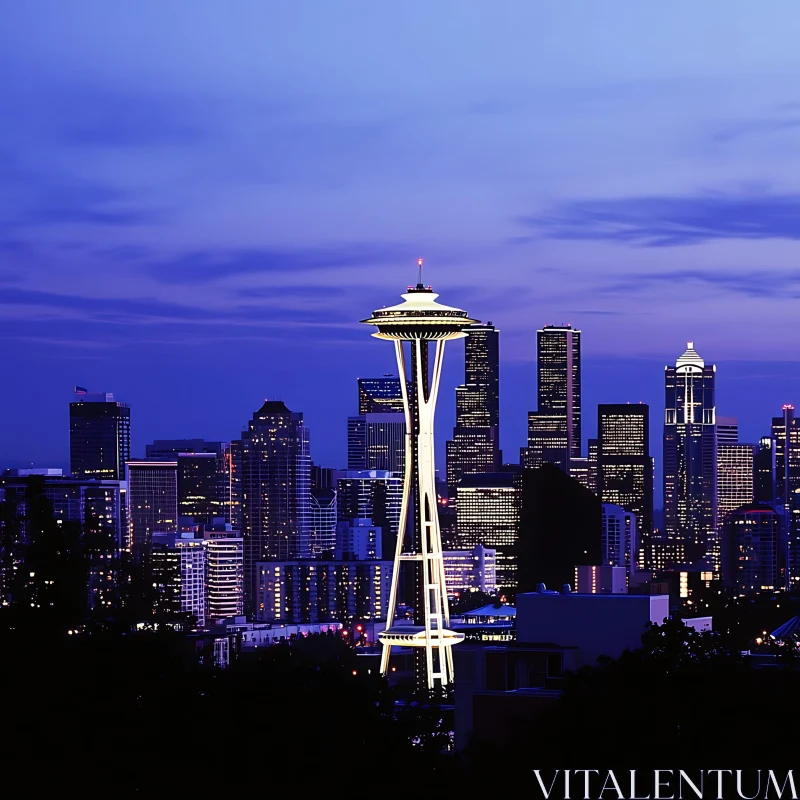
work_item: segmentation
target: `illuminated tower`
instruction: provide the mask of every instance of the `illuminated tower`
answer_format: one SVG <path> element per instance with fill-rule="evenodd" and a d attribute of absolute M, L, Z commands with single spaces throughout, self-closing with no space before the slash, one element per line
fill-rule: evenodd
<path fill-rule="evenodd" d="M 710 558 L 716 570 L 720 563 L 720 545 L 717 524 L 717 436 L 715 402 L 715 366 L 706 364 L 690 342 L 674 367 L 665 367 L 665 408 L 663 448 L 664 480 L 664 513 L 667 538 L 680 543 L 684 548 L 689 562 Z"/>
<path fill-rule="evenodd" d="M 462 640 L 464 635 L 449 631 L 449 614 L 437 506 L 434 458 L 434 415 L 443 361 L 444 345 L 447 340 L 465 337 L 464 328 L 475 322 L 462 310 L 445 306 L 437 302 L 438 295 L 421 283 L 421 258 L 419 283 L 405 293 L 401 304 L 375 311 L 371 317 L 363 322 L 377 327 L 376 338 L 394 341 L 399 375 L 406 378 L 406 352 L 410 350 L 410 388 L 401 380 L 406 427 L 405 477 L 399 529 L 387 616 L 387 629 L 378 635 L 383 645 L 381 671 L 387 673 L 392 645 L 416 647 L 415 680 L 418 689 L 441 690 L 453 681 L 452 645 Z M 413 583 L 404 580 L 403 586 L 413 586 L 413 597 L 406 597 L 406 602 L 414 607 L 414 625 L 394 625 L 401 575 L 407 577 L 406 569 L 412 574 Z M 431 344 L 435 344 L 431 364 Z M 407 525 L 410 516 L 413 524 Z"/>

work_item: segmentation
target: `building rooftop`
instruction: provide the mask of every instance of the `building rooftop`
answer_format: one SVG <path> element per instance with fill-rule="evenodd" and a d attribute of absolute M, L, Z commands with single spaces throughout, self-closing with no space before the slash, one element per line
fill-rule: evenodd
<path fill-rule="evenodd" d="M 470 473 L 463 476 L 459 484 L 459 488 L 515 488 L 517 476 L 514 472 L 498 472 L 496 473 Z"/>
<path fill-rule="evenodd" d="M 260 409 L 256 413 L 257 415 L 276 414 L 288 414 L 292 413 L 288 408 L 283 401 L 270 401 L 265 399 L 264 403 Z"/>
<path fill-rule="evenodd" d="M 695 351 L 693 342 L 688 342 L 686 351 L 676 360 L 676 367 L 689 366 L 696 366 L 702 368 L 705 366 L 704 359 Z"/>
<path fill-rule="evenodd" d="M 465 612 L 460 615 L 464 618 L 471 617 L 482 617 L 486 618 L 493 617 L 516 617 L 516 608 L 506 604 L 498 607 L 490 604 L 484 606 L 469 612 Z"/>

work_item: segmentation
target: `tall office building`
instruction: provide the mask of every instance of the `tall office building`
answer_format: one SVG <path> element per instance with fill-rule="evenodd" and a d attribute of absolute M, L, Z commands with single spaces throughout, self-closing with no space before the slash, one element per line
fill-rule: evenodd
<path fill-rule="evenodd" d="M 303 424 L 303 413 L 290 411 L 282 401 L 265 401 L 261 408 L 254 413 L 247 430 L 242 433 L 242 468 L 241 473 L 246 605 L 252 611 L 258 588 L 257 562 L 267 560 L 284 560 L 310 556 L 309 525 L 310 478 L 310 430 Z"/>
<path fill-rule="evenodd" d="M 597 469 L 598 481 L 598 492 L 603 503 L 615 504 L 636 515 L 640 531 L 650 533 L 653 528 L 653 465 L 649 445 L 649 405 L 640 404 L 602 404 L 598 406 Z"/>
<path fill-rule="evenodd" d="M 558 589 L 564 584 L 572 584 L 576 566 L 602 564 L 601 543 L 602 519 L 601 501 L 597 496 L 554 465 L 546 464 L 538 469 L 522 471 L 521 510 L 518 549 L 518 593 L 535 591 L 538 584 L 544 582 L 549 589 Z"/>
<path fill-rule="evenodd" d="M 138 559 L 150 552 L 153 535 L 157 533 L 178 533 L 178 512 L 177 461 L 132 460 L 127 462 L 128 507 L 127 516 L 129 531 L 127 545 Z"/>
<path fill-rule="evenodd" d="M 311 488 L 309 498 L 309 532 L 310 554 L 313 558 L 328 554 L 334 550 L 336 542 L 337 510 L 337 494 L 334 488 Z"/>
<path fill-rule="evenodd" d="M 150 560 L 150 574 L 152 578 L 155 595 L 156 610 L 167 616 L 184 614 L 194 618 L 198 627 L 205 627 L 207 598 L 206 591 L 206 550 L 202 539 L 195 538 L 192 533 L 154 533 L 152 537 Z"/>
<path fill-rule="evenodd" d="M 456 422 L 453 432 L 453 437 L 446 445 L 446 471 L 449 496 L 455 499 L 458 483 L 463 475 L 473 473 L 489 473 L 498 471 L 502 464 L 502 456 L 499 445 L 499 331 L 489 322 L 485 324 L 472 324 L 466 329 L 465 350 L 465 372 L 464 383 L 456 389 Z"/>
<path fill-rule="evenodd" d="M 348 418 L 347 470 L 384 470 L 403 475 L 405 467 L 405 442 L 406 430 L 404 414 L 390 413 L 369 413 Z"/>
<path fill-rule="evenodd" d="M 717 439 L 718 445 L 727 444 L 737 444 L 739 441 L 739 428 L 738 419 L 734 417 L 727 417 L 717 416 Z"/>
<path fill-rule="evenodd" d="M 179 516 L 210 522 L 213 518 L 223 518 L 230 523 L 230 500 L 231 488 L 228 457 L 230 446 L 229 442 L 209 441 L 201 439 L 175 439 L 171 440 L 156 440 L 151 444 L 146 445 L 146 455 L 148 459 L 178 460 L 178 472 Z"/>
<path fill-rule="evenodd" d="M 402 388 L 399 377 L 388 374 L 378 378 L 358 378 L 358 414 L 362 415 L 374 413 L 393 413 L 404 414 Z"/>
<path fill-rule="evenodd" d="M 242 511 L 242 440 L 233 440 L 225 446 L 223 453 L 223 473 L 221 477 L 221 488 L 220 495 L 225 511 L 223 515 L 224 519 L 231 524 L 233 528 L 241 530 L 243 526 Z"/>
<path fill-rule="evenodd" d="M 125 464 L 130 458 L 130 409 L 128 405 L 114 400 L 114 393 L 89 393 L 81 387 L 75 387 L 75 400 L 70 403 L 70 471 L 74 477 L 107 480 L 125 480 Z"/>
<path fill-rule="evenodd" d="M 717 507 L 718 525 L 721 531 L 728 516 L 735 510 L 754 503 L 754 446 L 750 444 L 720 443 L 718 447 L 717 462 L 717 486 L 718 500 Z"/>
<path fill-rule="evenodd" d="M 393 563 L 384 560 L 340 561 L 325 559 L 321 560 L 299 560 L 258 563 L 257 620 L 269 622 L 278 620 L 289 623 L 309 623 L 331 621 L 379 620 L 386 618 L 391 587 Z"/>
<path fill-rule="evenodd" d="M 203 544 L 205 551 L 206 615 L 208 621 L 215 621 L 243 614 L 244 600 L 243 540 L 239 532 L 227 524 L 221 525 L 214 524 L 205 527 Z"/>
<path fill-rule="evenodd" d="M 601 563 L 604 566 L 624 567 L 629 575 L 637 569 L 639 561 L 638 550 L 637 516 L 619 505 L 604 502 L 602 506 Z"/>
<path fill-rule="evenodd" d="M 775 441 L 769 436 L 760 438 L 755 450 L 754 463 L 754 499 L 755 503 L 770 504 L 775 503 L 776 493 L 776 470 Z"/>
<path fill-rule="evenodd" d="M 348 471 L 337 482 L 337 522 L 351 522 L 355 520 L 370 520 L 372 525 L 380 528 L 382 537 L 381 550 L 386 556 L 394 555 L 396 547 L 400 523 L 403 492 L 403 477 L 389 471 L 371 470 Z"/>
<path fill-rule="evenodd" d="M 783 506 L 788 507 L 791 501 L 791 494 L 800 487 L 800 419 L 794 417 L 794 406 L 786 403 L 783 407 L 781 417 L 772 418 L 772 438 L 775 443 L 776 485 L 776 500 Z"/>
<path fill-rule="evenodd" d="M 717 434 L 715 414 L 715 366 L 706 364 L 690 342 L 685 353 L 678 358 L 674 367 L 665 367 L 665 415 L 663 449 L 664 483 L 664 519 L 667 538 L 681 543 L 688 561 L 710 558 L 715 570 L 720 568 L 719 536 L 717 526 Z"/>
<path fill-rule="evenodd" d="M 785 564 L 784 549 L 781 545 L 781 519 L 773 508 L 764 505 L 750 504 L 731 512 L 725 522 L 723 561 L 723 580 L 736 594 L 745 595 L 784 589 L 783 575 Z"/>
<path fill-rule="evenodd" d="M 496 566 L 496 551 L 480 544 L 469 550 L 443 550 L 443 556 L 447 589 L 451 595 L 466 592 L 494 593 L 497 589 Z"/>
<path fill-rule="evenodd" d="M 580 331 L 568 326 L 546 326 L 537 332 L 537 362 L 538 408 L 536 412 L 529 412 L 528 425 L 528 447 L 521 450 L 521 463 L 527 468 L 537 468 L 544 463 L 554 464 L 569 473 L 570 458 L 581 457 L 581 364 Z"/>
<path fill-rule="evenodd" d="M 496 579 L 498 586 L 515 591 L 517 584 L 517 563 L 516 550 L 519 537 L 521 493 L 520 473 L 510 472 L 476 473 L 463 476 L 458 486 L 456 503 L 457 515 L 457 537 L 456 542 L 458 550 L 471 550 L 480 545 L 496 550 Z"/>

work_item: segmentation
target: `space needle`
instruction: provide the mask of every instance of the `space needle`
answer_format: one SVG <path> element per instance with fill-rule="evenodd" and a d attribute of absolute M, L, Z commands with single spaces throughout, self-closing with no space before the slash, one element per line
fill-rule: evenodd
<path fill-rule="evenodd" d="M 452 646 L 463 640 L 463 635 L 449 630 L 449 615 L 435 482 L 434 439 L 434 415 L 441 374 L 445 341 L 467 336 L 463 329 L 475 322 L 462 310 L 440 304 L 431 287 L 422 285 L 422 258 L 417 263 L 419 272 L 418 283 L 402 295 L 402 303 L 375 311 L 364 323 L 378 327 L 374 337 L 394 341 L 404 407 L 406 426 L 405 476 L 398 535 L 385 630 L 378 635 L 382 644 L 381 673 L 388 673 L 390 653 L 393 645 L 415 648 L 415 682 L 418 689 L 440 692 L 453 681 Z M 414 608 L 413 625 L 395 623 L 395 617 L 401 580 L 405 602 Z M 407 383 L 406 352 L 410 355 L 410 391 Z"/>

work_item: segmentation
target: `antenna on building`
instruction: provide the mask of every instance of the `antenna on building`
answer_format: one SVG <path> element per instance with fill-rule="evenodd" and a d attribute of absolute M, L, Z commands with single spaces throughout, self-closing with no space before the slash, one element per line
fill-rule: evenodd
<path fill-rule="evenodd" d="M 422 274 L 423 260 L 424 259 L 420 258 L 417 260 L 418 270 L 418 285 L 422 285 Z"/>

